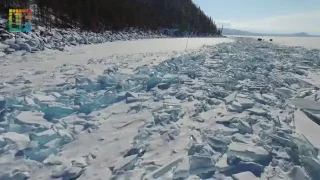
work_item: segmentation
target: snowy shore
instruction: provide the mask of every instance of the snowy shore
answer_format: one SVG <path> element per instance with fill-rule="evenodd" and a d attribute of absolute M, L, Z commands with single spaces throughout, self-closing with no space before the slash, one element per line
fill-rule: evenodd
<path fill-rule="evenodd" d="M 317 79 L 316 74 L 320 65 L 320 50 L 310 50 L 302 48 L 278 46 L 267 42 L 260 42 L 247 38 L 237 38 L 232 41 L 227 39 L 211 39 L 200 49 L 196 39 L 189 39 L 186 52 L 186 39 L 159 39 L 152 47 L 146 46 L 149 40 L 134 41 L 126 43 L 117 42 L 126 51 L 116 52 L 112 44 L 104 44 L 67 48 L 62 52 L 51 50 L 25 54 L 21 51 L 1 56 L 0 92 L 2 96 L 0 103 L 0 179 L 117 179 L 214 179 L 237 179 L 244 180 L 256 178 L 265 179 L 314 179 L 320 176 L 320 162 L 318 155 L 317 132 L 308 133 L 308 127 L 303 127 L 305 121 L 316 130 L 320 109 L 318 85 L 313 79 Z M 170 51 L 172 43 L 178 43 L 176 51 Z"/>
<path fill-rule="evenodd" d="M 94 44 L 99 44 L 108 42 L 123 41 L 128 41 L 145 39 L 168 38 L 182 38 L 180 37 L 198 38 L 202 37 L 186 33 L 182 34 L 175 30 L 170 29 L 166 29 L 155 31 L 143 31 L 135 29 L 129 29 L 121 31 L 105 31 L 101 33 L 90 32 L 73 29 L 57 29 L 55 28 L 49 31 L 44 28 L 40 26 L 36 26 L 32 32 L 24 33 L 21 32 L 11 33 L 3 29 L 0 23 L 0 57 L 6 54 L 11 54 L 17 52 L 21 53 L 21 51 L 24 52 L 33 53 L 47 49 L 63 51 L 67 48 L 76 46 Z M 204 35 L 203 37 L 215 38 L 224 38 L 226 37 L 220 36 Z"/>

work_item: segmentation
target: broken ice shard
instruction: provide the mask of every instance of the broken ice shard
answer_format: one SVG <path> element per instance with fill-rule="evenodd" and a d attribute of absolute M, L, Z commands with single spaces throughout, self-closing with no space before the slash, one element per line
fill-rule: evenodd
<path fill-rule="evenodd" d="M 184 90 L 180 90 L 175 96 L 177 99 L 182 100 L 186 99 L 188 95 L 186 91 Z"/>
<path fill-rule="evenodd" d="M 54 96 L 50 95 L 46 95 L 45 93 L 41 92 L 37 92 L 37 93 L 32 95 L 36 101 L 43 103 L 46 102 L 52 102 L 56 100 Z"/>
<path fill-rule="evenodd" d="M 68 169 L 62 177 L 62 179 L 76 179 L 83 173 L 85 169 L 78 167 L 76 167 L 72 166 L 72 167 Z"/>
<path fill-rule="evenodd" d="M 151 78 L 146 82 L 147 90 L 150 90 L 158 85 L 158 84 L 162 82 L 162 79 L 158 77 L 153 77 Z"/>
<path fill-rule="evenodd" d="M 220 152 L 224 152 L 227 151 L 228 147 L 229 143 L 230 145 L 230 140 L 224 139 L 221 137 L 216 137 L 212 135 L 206 135 L 206 140 L 208 143 L 212 148 L 213 149 Z"/>
<path fill-rule="evenodd" d="M 247 109 L 247 111 L 254 115 L 263 116 L 267 116 L 267 112 L 261 109 L 255 108 L 250 108 L 252 109 Z"/>
<path fill-rule="evenodd" d="M 28 145 L 30 141 L 29 137 L 26 136 L 22 134 L 20 134 L 13 132 L 9 132 L 2 134 L 4 139 L 9 141 L 13 143 L 14 143 L 15 147 L 16 145 L 17 150 L 21 150 L 25 149 Z"/>
<path fill-rule="evenodd" d="M 89 103 L 85 103 L 81 105 L 80 105 L 79 109 L 76 110 L 80 113 L 82 113 L 89 114 L 100 107 L 100 105 L 93 102 L 87 102 Z"/>
<path fill-rule="evenodd" d="M 65 106 L 65 105 L 58 103 L 52 103 L 54 102 L 42 106 L 42 112 L 44 112 L 45 113 L 44 118 L 50 120 L 56 119 L 60 119 L 69 115 L 73 113 L 74 112 L 72 108 L 68 107 Z"/>
<path fill-rule="evenodd" d="M 162 90 L 168 89 L 170 87 L 170 83 L 160 83 L 160 85 L 159 83 L 157 87 Z"/>
<path fill-rule="evenodd" d="M 99 76 L 98 79 L 98 81 L 102 89 L 109 87 L 117 86 L 115 85 L 118 83 L 115 79 L 114 77 L 110 76 Z"/>
<path fill-rule="evenodd" d="M 2 148 L 7 145 L 7 143 L 4 138 L 0 135 L 0 148 Z"/>
<path fill-rule="evenodd" d="M 241 134 L 245 134 L 247 133 L 252 134 L 253 132 L 252 127 L 249 125 L 250 124 L 242 120 L 239 120 L 238 123 L 237 128 L 238 126 L 239 131 Z"/>
<path fill-rule="evenodd" d="M 301 155 L 303 155 L 313 157 L 314 155 L 314 157 L 318 156 L 318 151 L 316 149 L 308 140 L 302 133 L 301 135 L 295 134 L 291 134 L 290 137 L 293 143 L 295 143 L 297 148 L 298 148 L 300 156 Z"/>
<path fill-rule="evenodd" d="M 283 87 L 281 88 L 277 88 L 275 89 L 275 93 L 285 98 L 289 98 L 293 95 L 293 91 L 287 88 Z"/>
<path fill-rule="evenodd" d="M 257 177 L 252 173 L 248 171 L 244 172 L 243 172 L 232 175 L 232 178 L 235 180 L 250 180 L 248 179 L 252 180 L 256 180 L 261 179 Z"/>
<path fill-rule="evenodd" d="M 189 165 L 190 167 L 189 158 L 184 156 L 182 161 L 174 171 L 173 176 L 173 180 L 185 179 L 189 177 L 190 173 L 189 172 Z"/>
<path fill-rule="evenodd" d="M 242 105 L 238 102 L 237 101 L 233 101 L 230 106 L 229 104 L 228 106 L 228 110 L 231 112 L 237 112 L 241 113 L 243 109 Z"/>
<path fill-rule="evenodd" d="M 124 99 L 124 97 L 123 96 L 119 97 L 117 97 L 115 93 L 107 93 L 99 97 L 96 98 L 98 99 L 94 102 L 99 105 L 101 106 L 99 107 L 105 107 L 114 103 L 116 103 Z"/>
<path fill-rule="evenodd" d="M 267 164 L 271 161 L 271 157 L 269 153 L 262 147 L 260 146 L 256 146 L 242 143 L 232 142 L 229 147 L 229 149 L 227 153 L 229 158 L 229 156 L 234 156 L 239 158 L 244 161 L 251 162 L 255 162 L 259 163 L 263 165 Z"/>
<path fill-rule="evenodd" d="M 176 82 L 177 81 L 177 77 L 176 79 L 173 75 L 169 74 L 167 74 L 163 76 L 162 79 L 163 79 L 162 82 L 167 84 L 171 84 Z"/>
<path fill-rule="evenodd" d="M 298 166 L 294 166 L 290 172 L 289 171 L 288 176 L 293 180 L 311 180 L 311 179 L 308 175 L 303 169 L 302 167 Z"/>
<path fill-rule="evenodd" d="M 63 96 L 57 92 L 53 92 L 52 95 L 56 98 L 58 99 Z"/>
<path fill-rule="evenodd" d="M 116 172 L 124 170 L 124 171 L 131 170 L 135 167 L 134 166 L 138 159 L 138 156 L 136 155 L 131 155 L 133 156 L 128 156 L 122 159 L 117 162 L 116 163 L 112 168 L 113 168 L 113 173 L 115 174 Z"/>
<path fill-rule="evenodd" d="M 214 166 L 216 162 L 212 159 L 213 158 L 209 156 L 197 155 L 193 155 L 189 157 L 190 167 L 189 171 L 191 175 L 199 175 L 211 172 L 215 170 L 215 166 Z"/>
<path fill-rule="evenodd" d="M 45 144 L 57 138 L 59 138 L 59 133 L 52 129 L 50 129 L 43 132 L 39 133 L 31 133 L 30 136 L 30 140 L 32 141 L 36 141 L 41 145 Z"/>
<path fill-rule="evenodd" d="M 251 100 L 247 98 L 237 98 L 236 101 L 241 104 L 241 105 L 244 111 L 244 109 L 252 108 L 254 104 L 254 101 Z"/>
<path fill-rule="evenodd" d="M 231 94 L 224 98 L 225 103 L 228 104 L 229 104 L 234 101 L 236 97 L 238 92 L 236 91 L 232 93 Z"/>
<path fill-rule="evenodd" d="M 320 176 L 320 163 L 319 159 L 306 156 L 301 156 L 301 159 L 304 164 L 304 166 L 308 173 L 311 177 L 313 179 L 318 179 Z"/>
<path fill-rule="evenodd" d="M 4 109 L 5 107 L 6 102 L 4 97 L 0 96 L 0 110 Z"/>
<path fill-rule="evenodd" d="M 31 125 L 42 126 L 46 128 L 51 128 L 49 127 L 53 124 L 43 118 L 44 114 L 45 113 L 36 112 L 26 111 L 22 111 L 16 118 L 16 120 L 17 124 L 26 125 Z"/>
<path fill-rule="evenodd" d="M 51 177 L 54 178 L 58 178 L 67 180 L 68 179 L 77 179 L 84 171 L 84 169 L 83 168 L 75 167 L 68 167 L 64 165 L 62 166 L 58 166 L 56 170 L 52 171 Z"/>
<path fill-rule="evenodd" d="M 52 155 L 48 155 L 50 156 L 46 158 L 43 162 L 43 164 L 51 166 L 60 165 L 63 163 L 62 158 L 59 157 L 51 154 Z"/>
<path fill-rule="evenodd" d="M 309 110 L 313 112 L 320 112 L 320 102 L 312 100 L 302 98 L 298 98 L 296 99 L 290 99 L 289 101 L 296 106 L 301 109 Z"/>
<path fill-rule="evenodd" d="M 142 179 L 146 180 L 149 180 L 156 179 L 160 178 L 168 172 L 173 170 L 172 169 L 178 166 L 183 160 L 183 158 L 178 158 L 169 163 L 165 165 L 164 165 L 158 169 L 149 174 L 148 174 Z"/>

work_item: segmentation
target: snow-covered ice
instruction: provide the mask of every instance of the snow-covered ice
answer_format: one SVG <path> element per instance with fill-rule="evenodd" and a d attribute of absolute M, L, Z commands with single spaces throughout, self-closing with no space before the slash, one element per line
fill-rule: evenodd
<path fill-rule="evenodd" d="M 285 47 L 245 38 L 226 39 L 222 38 L 190 39 L 181 38 L 117 42 L 65 48 L 64 52 L 49 49 L 31 53 L 38 42 L 27 42 L 24 51 L 20 50 L 22 46 L 18 42 L 19 50 L 1 57 L 0 120 L 0 178 L 15 179 L 22 178 L 39 179 L 198 179 L 317 179 L 320 166 L 318 152 L 319 144 L 316 140 L 319 114 L 317 94 L 320 90 L 316 83 L 306 80 L 310 71 L 316 72 L 320 57 L 320 50 L 310 50 L 297 47 Z M 69 41 L 76 41 L 77 37 L 70 37 Z M 51 46 L 49 42 L 43 46 Z M 313 127 L 313 132 L 307 131 Z M 57 39 L 62 37 L 55 35 Z"/>

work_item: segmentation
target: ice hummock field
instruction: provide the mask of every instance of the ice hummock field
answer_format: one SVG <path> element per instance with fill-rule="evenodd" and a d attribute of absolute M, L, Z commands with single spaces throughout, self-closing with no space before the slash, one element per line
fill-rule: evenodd
<path fill-rule="evenodd" d="M 294 47 L 284 47 L 265 42 L 258 42 L 250 38 L 220 39 L 205 39 L 209 46 L 202 46 L 203 40 L 190 38 L 186 52 L 186 39 L 166 39 L 133 41 L 66 48 L 65 52 L 47 50 L 35 53 L 23 53 L 19 55 L 19 51 L 1 58 L 1 71 L 0 130 L 0 179 L 120 179 L 176 179 L 275 179 L 317 179 L 320 175 L 320 162 L 318 155 L 317 132 L 309 132 L 307 125 L 316 130 L 320 107 L 318 85 L 315 81 L 320 58 L 320 51 Z"/>

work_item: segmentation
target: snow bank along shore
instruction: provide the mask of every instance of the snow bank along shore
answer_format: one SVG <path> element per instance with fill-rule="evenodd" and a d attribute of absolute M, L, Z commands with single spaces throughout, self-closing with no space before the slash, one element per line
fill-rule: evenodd
<path fill-rule="evenodd" d="M 64 51 L 66 48 L 75 46 L 92 44 L 96 44 L 108 42 L 121 41 L 128 41 L 140 39 L 168 38 L 177 37 L 199 37 L 194 35 L 184 34 L 176 34 L 174 30 L 145 31 L 142 31 L 134 29 L 130 29 L 122 31 L 114 32 L 110 31 L 106 31 L 102 33 L 89 32 L 71 29 L 54 29 L 50 32 L 40 26 L 35 27 L 34 31 L 26 33 L 19 32 L 15 33 L 10 33 L 5 30 L 1 27 L 5 25 L 0 23 L 0 57 L 6 54 L 11 54 L 17 51 L 21 51 L 33 53 L 47 49 L 51 49 L 55 50 Z M 211 36 L 205 36 L 208 37 L 213 37 Z M 219 38 L 218 36 L 214 38 Z"/>
<path fill-rule="evenodd" d="M 284 47 L 247 38 L 238 38 L 231 42 L 207 47 L 184 54 L 174 53 L 172 58 L 152 64 L 167 53 L 144 53 L 133 55 L 119 55 L 106 57 L 88 58 L 84 52 L 70 51 L 69 55 L 84 53 L 83 64 L 64 62 L 55 66 L 50 77 L 41 75 L 45 72 L 34 70 L 32 74 L 24 71 L 12 72 L 15 78 L 6 77 L 9 73 L 3 73 L 0 79 L 11 79 L 1 84 L 0 117 L 0 179 L 176 179 L 235 179 L 240 180 L 255 179 L 317 179 L 320 175 L 320 161 L 318 153 L 317 135 L 320 131 L 314 132 L 309 129 L 317 130 L 320 110 L 319 89 L 315 79 L 320 62 L 320 50 L 310 50 L 294 47 Z M 27 61 L 41 61 L 40 52 L 39 57 L 25 55 L 25 58 L 16 59 L 17 64 Z M 33 86 L 37 76 L 42 76 L 43 85 Z M 141 59 L 150 65 L 141 66 Z M 8 62 L 8 67 L 17 66 Z M 311 73 L 314 78 L 307 78 Z M 97 72 L 92 71 L 97 66 Z M 8 58 L 13 54 L 4 56 Z"/>

